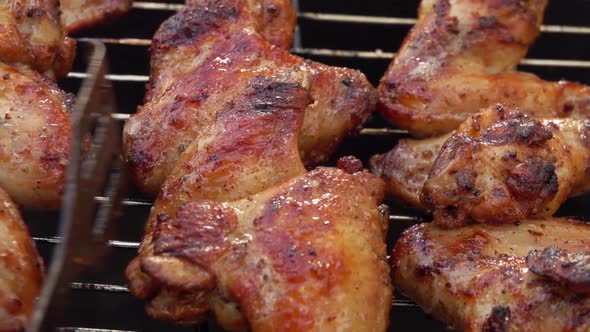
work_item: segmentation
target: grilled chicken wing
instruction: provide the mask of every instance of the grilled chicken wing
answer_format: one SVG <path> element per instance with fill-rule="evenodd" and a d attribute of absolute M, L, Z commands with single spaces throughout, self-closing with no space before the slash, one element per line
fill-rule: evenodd
<path fill-rule="evenodd" d="M 43 264 L 25 225 L 16 207 L 12 202 L 6 192 L 0 189 L 0 231 L 2 235 L 2 241 L 0 241 L 0 255 L 2 259 L 0 263 L 0 312 L 0 331 L 20 331 L 25 329 L 31 317 L 36 299 L 40 293 L 43 279 Z"/>
<path fill-rule="evenodd" d="M 404 140 L 393 150 L 385 155 L 373 157 L 372 164 L 374 171 L 386 179 L 392 194 L 419 208 L 432 211 L 436 222 L 451 227 L 462 225 L 469 221 L 492 223 L 511 223 L 529 217 L 551 216 L 568 197 L 579 195 L 590 190 L 590 120 L 557 119 L 535 120 L 515 110 L 508 110 L 498 105 L 469 118 L 453 134 L 421 141 L 413 140 Z"/>
<path fill-rule="evenodd" d="M 217 203 L 210 201 L 194 201 L 184 205 L 172 214 L 161 213 L 147 233 L 140 256 L 129 266 L 127 273 L 130 290 L 136 295 L 150 300 L 147 311 L 151 316 L 187 324 L 201 320 L 211 311 L 224 328 L 229 330 L 278 331 L 386 331 L 392 296 L 384 244 L 388 218 L 378 207 L 383 191 L 383 184 L 377 177 L 361 172 L 349 174 L 335 168 L 319 168 L 311 172 L 244 199 L 227 203 Z"/>
<path fill-rule="evenodd" d="M 68 33 L 72 33 L 82 29 L 91 27 L 112 18 L 121 16 L 127 13 L 130 9 L 132 4 L 132 0 L 61 0 L 60 3 L 62 11 L 62 23 Z"/>
<path fill-rule="evenodd" d="M 538 34 L 547 0 L 510 0 L 506 1 L 488 0 L 481 1 L 469 0 L 423 0 L 420 7 L 418 22 L 407 37 L 396 57 L 382 79 L 379 87 L 381 112 L 394 124 L 409 130 L 412 135 L 423 137 L 447 133 L 457 128 L 464 119 L 484 108 L 499 102 L 511 107 L 517 107 L 524 113 L 538 117 L 559 118 L 563 117 L 590 118 L 590 88 L 569 82 L 546 82 L 533 75 L 514 71 L 516 67 Z"/>
<path fill-rule="evenodd" d="M 71 68 L 75 50 L 75 41 L 67 37 L 61 24 L 59 2 L 52 0 L 10 0 L 0 3 L 0 61 L 11 64 L 21 64 L 26 65 L 52 78 L 60 78 L 65 76 Z"/>
<path fill-rule="evenodd" d="M 323 161 L 331 154 L 346 134 L 356 131 L 367 118 L 376 103 L 376 92 L 360 72 L 348 69 L 329 67 L 291 55 L 282 49 L 290 44 L 295 17 L 288 1 L 223 0 L 219 1 L 200 1 L 191 4 L 163 23 L 154 38 L 151 50 L 151 79 L 146 96 L 146 102 L 126 124 L 124 137 L 126 145 L 125 157 L 138 186 L 147 193 L 156 194 L 185 151 L 196 139 L 203 132 L 216 122 L 220 111 L 238 105 L 236 101 L 261 79 L 267 77 L 297 84 L 309 91 L 310 97 L 298 138 L 299 151 L 305 164 L 310 165 Z"/>
<path fill-rule="evenodd" d="M 562 203 L 570 196 L 582 193 L 590 189 L 590 120 L 557 119 L 541 122 L 516 111 L 505 110 L 502 106 L 496 106 L 469 119 L 446 141 L 436 159 L 421 193 L 421 201 L 433 214 L 435 222 L 448 227 L 460 226 L 471 220 L 486 223 L 511 223 L 529 217 L 548 217 L 554 214 Z"/>
<path fill-rule="evenodd" d="M 27 69 L 18 70 L 0 62 L 0 184 L 22 208 L 59 208 L 61 201 L 66 169 L 70 154 L 71 126 L 69 115 L 72 103 L 70 97 L 57 87 L 57 85 L 33 70 Z"/>
<path fill-rule="evenodd" d="M 590 225 L 578 221 L 563 219 L 545 219 L 547 220 L 526 221 L 519 225 L 473 225 L 453 230 L 440 229 L 436 224 L 421 224 L 408 229 L 397 242 L 392 255 L 392 277 L 397 288 L 417 302 L 423 309 L 454 327 L 467 332 L 476 331 L 590 331 L 590 297 L 587 291 L 590 281 L 589 251 L 590 245 Z"/>

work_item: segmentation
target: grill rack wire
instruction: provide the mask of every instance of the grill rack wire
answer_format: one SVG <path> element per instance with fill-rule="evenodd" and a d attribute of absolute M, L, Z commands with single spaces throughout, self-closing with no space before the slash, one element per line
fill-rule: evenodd
<path fill-rule="evenodd" d="M 361 69 L 375 85 L 415 20 L 415 13 L 420 0 L 368 1 L 360 3 L 351 0 L 335 1 L 292 0 L 299 17 L 292 53 L 328 64 Z M 71 283 L 72 297 L 64 309 L 66 318 L 59 331 L 100 332 L 160 331 L 216 331 L 220 329 L 211 323 L 196 327 L 178 327 L 148 319 L 143 310 L 143 302 L 132 298 L 124 284 L 123 272 L 127 263 L 135 254 L 152 201 L 130 188 L 128 198 L 123 201 L 124 211 L 115 237 L 108 242 L 109 252 L 101 268 L 91 267 L 77 280 Z M 153 34 L 161 22 L 183 6 L 178 0 L 163 0 L 169 2 L 154 2 L 136 1 L 128 16 L 110 24 L 83 32 L 75 36 L 80 41 L 101 41 L 107 46 L 110 70 L 106 77 L 114 87 L 119 112 L 112 115 L 122 125 L 142 102 L 143 88 L 148 79 L 148 48 Z M 523 69 L 551 80 L 568 79 L 590 85 L 590 19 L 567 14 L 590 12 L 590 2 L 585 0 L 573 0 L 564 5 L 554 0 L 549 7 L 539 40 L 521 63 Z M 388 125 L 376 115 L 356 138 L 346 140 L 337 155 L 355 154 L 365 162 L 371 154 L 384 152 L 392 148 L 398 139 L 406 136 L 406 132 Z M 397 293 L 391 312 L 392 331 L 445 331 L 444 325 L 431 319 L 411 301 Z M 53 248 L 62 240 L 57 236 L 58 213 L 26 212 L 24 216 L 38 247 L 46 262 L 50 262 Z M 390 201 L 391 209 L 391 230 L 387 246 L 392 245 L 404 228 L 426 219 L 418 213 Z M 583 203 L 590 201 L 590 195 L 569 201 L 558 214 L 586 218 L 590 218 L 590 208 Z M 79 63 L 61 84 L 68 92 L 77 92 L 81 81 L 88 76 Z M 94 201 L 98 204 L 109 204 L 111 197 L 97 196 Z"/>

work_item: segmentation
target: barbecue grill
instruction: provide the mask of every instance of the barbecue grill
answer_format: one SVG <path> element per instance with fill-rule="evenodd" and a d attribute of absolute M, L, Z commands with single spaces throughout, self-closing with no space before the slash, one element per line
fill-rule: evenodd
<path fill-rule="evenodd" d="M 415 20 L 419 0 L 369 1 L 331 1 L 293 0 L 300 18 L 292 53 L 331 65 L 352 67 L 363 71 L 372 83 L 376 85 Z M 123 202 L 122 216 L 116 225 L 116 230 L 107 245 L 108 250 L 99 264 L 88 266 L 70 283 L 70 292 L 63 308 L 63 319 L 56 323 L 60 331 L 216 331 L 221 330 L 209 322 L 198 327 L 179 327 L 149 319 L 144 312 L 144 302 L 131 297 L 125 286 L 124 273 L 126 265 L 135 255 L 152 202 L 130 187 Z M 82 43 L 97 41 L 106 44 L 109 69 L 106 77 L 112 84 L 115 95 L 117 112 L 112 115 L 120 127 L 142 102 L 149 65 L 148 49 L 152 37 L 160 23 L 182 6 L 182 0 L 166 0 L 167 2 L 135 2 L 128 16 L 111 24 L 83 32 L 75 36 Z M 568 79 L 590 85 L 590 1 L 582 0 L 559 1 L 553 0 L 549 6 L 540 38 L 521 64 L 523 70 L 534 73 L 548 80 Z M 338 156 L 354 154 L 366 162 L 372 154 L 385 152 L 392 148 L 398 139 L 407 136 L 405 132 L 388 125 L 376 114 L 357 137 L 347 139 L 333 160 L 327 165 L 333 165 Z M 430 318 L 410 300 L 396 293 L 391 313 L 391 331 L 445 331 L 445 325 Z M 51 264 L 53 251 L 60 240 L 58 234 L 59 213 L 32 213 L 23 214 L 39 249 L 47 264 Z M 402 230 L 426 218 L 415 211 L 389 201 L 391 208 L 391 229 L 387 244 L 390 248 Z M 569 201 L 558 214 L 590 220 L 590 195 Z M 89 75 L 82 60 L 77 60 L 73 71 L 61 84 L 68 92 L 77 93 L 83 80 Z M 98 206 L 112 202 L 112 197 L 98 196 L 94 200 Z"/>

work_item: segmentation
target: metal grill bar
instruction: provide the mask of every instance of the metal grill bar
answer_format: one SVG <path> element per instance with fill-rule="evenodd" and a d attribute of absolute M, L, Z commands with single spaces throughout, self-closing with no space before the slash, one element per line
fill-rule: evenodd
<path fill-rule="evenodd" d="M 140 244 L 139 242 L 121 241 L 115 240 L 112 240 L 108 241 L 108 246 L 114 248 L 134 249 L 138 249 Z M 32 237 L 34 241 L 39 242 L 50 244 L 57 244 L 61 243 L 62 239 L 59 237 Z"/>
<path fill-rule="evenodd" d="M 380 136 L 408 135 L 407 130 L 388 128 L 363 128 L 360 133 L 361 135 Z M 130 118 L 131 114 L 123 113 L 112 113 L 112 118 L 119 121 L 125 121 Z M 128 202 L 124 201 L 123 204 L 126 205 L 132 205 Z M 95 199 L 99 200 L 104 198 L 97 197 Z"/>
<path fill-rule="evenodd" d="M 413 18 L 389 17 L 342 14 L 303 12 L 298 12 L 298 18 L 302 18 L 310 20 L 343 23 L 373 24 L 386 25 L 399 25 L 410 26 L 415 24 L 417 19 Z M 542 32 L 553 33 L 582 34 L 590 34 L 590 27 L 582 26 L 554 25 L 544 25 L 540 28 Z M 132 8 L 148 10 L 154 10 L 177 11 L 185 6 L 182 4 L 176 4 L 153 2 L 134 2 Z"/>
<path fill-rule="evenodd" d="M 418 19 L 412 18 L 388 17 L 371 16 L 342 14 L 320 13 L 306 12 L 299 13 L 299 18 L 303 18 L 311 20 L 344 23 L 374 24 L 387 25 L 414 25 Z M 590 34 L 590 27 L 582 26 L 547 25 L 542 25 L 540 30 L 543 32 L 552 33 L 583 34 Z"/>
<path fill-rule="evenodd" d="M 104 284 L 88 283 L 75 282 L 70 284 L 71 289 L 79 290 L 96 291 L 102 291 L 116 293 L 129 293 L 128 288 L 124 286 Z"/>
<path fill-rule="evenodd" d="M 55 329 L 60 332 L 136 332 L 138 331 L 130 330 L 123 330 L 103 329 L 88 328 L 80 327 L 63 327 Z"/>
<path fill-rule="evenodd" d="M 293 48 L 290 52 L 300 55 L 305 55 L 348 58 L 377 59 L 391 60 L 397 54 L 393 52 L 384 52 L 378 49 L 373 51 L 355 50 L 342 50 L 332 49 L 310 48 Z M 544 59 L 523 59 L 519 65 L 530 66 L 555 67 L 578 68 L 590 68 L 590 61 L 578 60 Z M 150 76 L 146 75 L 118 74 L 107 74 L 106 79 L 113 81 L 148 82 Z M 131 45 L 149 45 L 149 40 L 137 39 L 121 39 L 121 40 L 106 38 L 94 38 L 85 40 L 95 40 L 105 43 Z M 78 72 L 70 72 L 67 77 L 82 79 L 86 78 L 89 74 Z"/>
<path fill-rule="evenodd" d="M 115 293 L 129 293 L 128 287 L 117 285 L 104 284 L 92 283 L 87 283 L 77 282 L 75 283 L 71 283 L 70 287 L 75 290 L 88 291 L 101 291 Z M 408 307 L 417 307 L 417 305 L 411 301 L 402 299 L 393 301 L 393 306 Z M 106 331 L 112 331 L 110 330 L 103 330 Z M 102 329 L 98 331 L 103 331 Z"/>

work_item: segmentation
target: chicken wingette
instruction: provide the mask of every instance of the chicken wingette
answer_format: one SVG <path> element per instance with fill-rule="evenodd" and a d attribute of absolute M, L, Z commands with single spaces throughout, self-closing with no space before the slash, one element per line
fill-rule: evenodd
<path fill-rule="evenodd" d="M 44 74 L 52 79 L 64 77 L 71 68 L 75 52 L 75 40 L 68 38 L 60 20 L 60 14 L 59 1 L 51 0 L 10 0 L 0 2 L 0 61 L 13 65 L 25 65 Z"/>
<path fill-rule="evenodd" d="M 375 171 L 386 178 L 391 192 L 409 203 L 433 213 L 435 222 L 448 227 L 461 226 L 471 221 L 486 223 L 512 223 L 530 217 L 547 217 L 553 215 L 567 198 L 585 193 L 590 190 L 590 120 L 556 119 L 536 120 L 517 111 L 497 105 L 469 118 L 451 135 L 422 141 L 406 140 L 388 154 L 372 159 Z"/>
<path fill-rule="evenodd" d="M 443 229 L 432 223 L 415 225 L 402 234 L 392 253 L 392 278 L 397 288 L 411 298 L 427 312 L 457 329 L 468 332 L 483 331 L 590 331 L 590 225 L 580 221 L 564 219 L 525 220 L 518 225 L 473 225 L 451 230 Z"/>
<path fill-rule="evenodd" d="M 538 35 L 548 0 L 477 0 L 423 0 L 420 5 L 418 21 L 403 43 L 397 55 L 382 79 L 379 87 L 380 99 L 379 107 L 385 117 L 395 125 L 408 130 L 415 137 L 434 136 L 452 131 L 469 116 L 490 105 L 502 103 L 509 107 L 516 107 L 525 114 L 537 117 L 562 118 L 590 118 L 590 87 L 568 82 L 547 82 L 531 74 L 514 71 Z"/>
<path fill-rule="evenodd" d="M 0 289 L 0 331 L 24 331 L 28 325 L 31 318 L 36 300 L 40 293 L 43 279 L 43 263 L 23 221 L 18 210 L 6 192 L 0 188 L 0 230 L 2 237 L 0 243 Z"/>
<path fill-rule="evenodd" d="M 26 209 L 55 209 L 61 206 L 66 170 L 70 156 L 72 129 L 70 114 L 72 106 L 72 97 L 61 90 L 56 84 L 37 72 L 26 68 L 17 69 L 0 62 L 0 187 L 4 188 L 19 206 Z"/>
<path fill-rule="evenodd" d="M 308 173 L 244 199 L 223 203 L 205 200 L 188 202 L 170 214 L 162 212 L 147 227 L 140 253 L 127 269 L 128 287 L 133 294 L 149 301 L 147 311 L 150 316 L 185 324 L 197 323 L 212 314 L 225 329 L 240 331 L 248 329 L 255 331 L 386 331 L 392 297 L 384 243 L 388 222 L 387 213 L 379 208 L 383 192 L 383 184 L 379 178 L 364 172 L 349 173 L 333 168 L 319 168 Z"/>
<path fill-rule="evenodd" d="M 350 69 L 329 67 L 291 55 L 284 49 L 290 45 L 295 21 L 295 13 L 287 0 L 238 0 L 204 1 L 193 2 L 163 23 L 155 35 L 152 43 L 150 80 L 144 104 L 125 126 L 125 157 L 133 177 L 139 188 L 155 196 L 186 150 L 198 140 L 206 140 L 202 133 L 214 127 L 220 112 L 228 108 L 240 109 L 239 99 L 265 78 L 296 84 L 309 91 L 310 99 L 304 111 L 303 124 L 298 135 L 298 148 L 305 165 L 313 165 L 327 159 L 347 134 L 357 131 L 373 109 L 378 97 L 375 91 L 362 73 Z M 265 104 L 258 104 L 257 108 L 264 109 Z"/>

